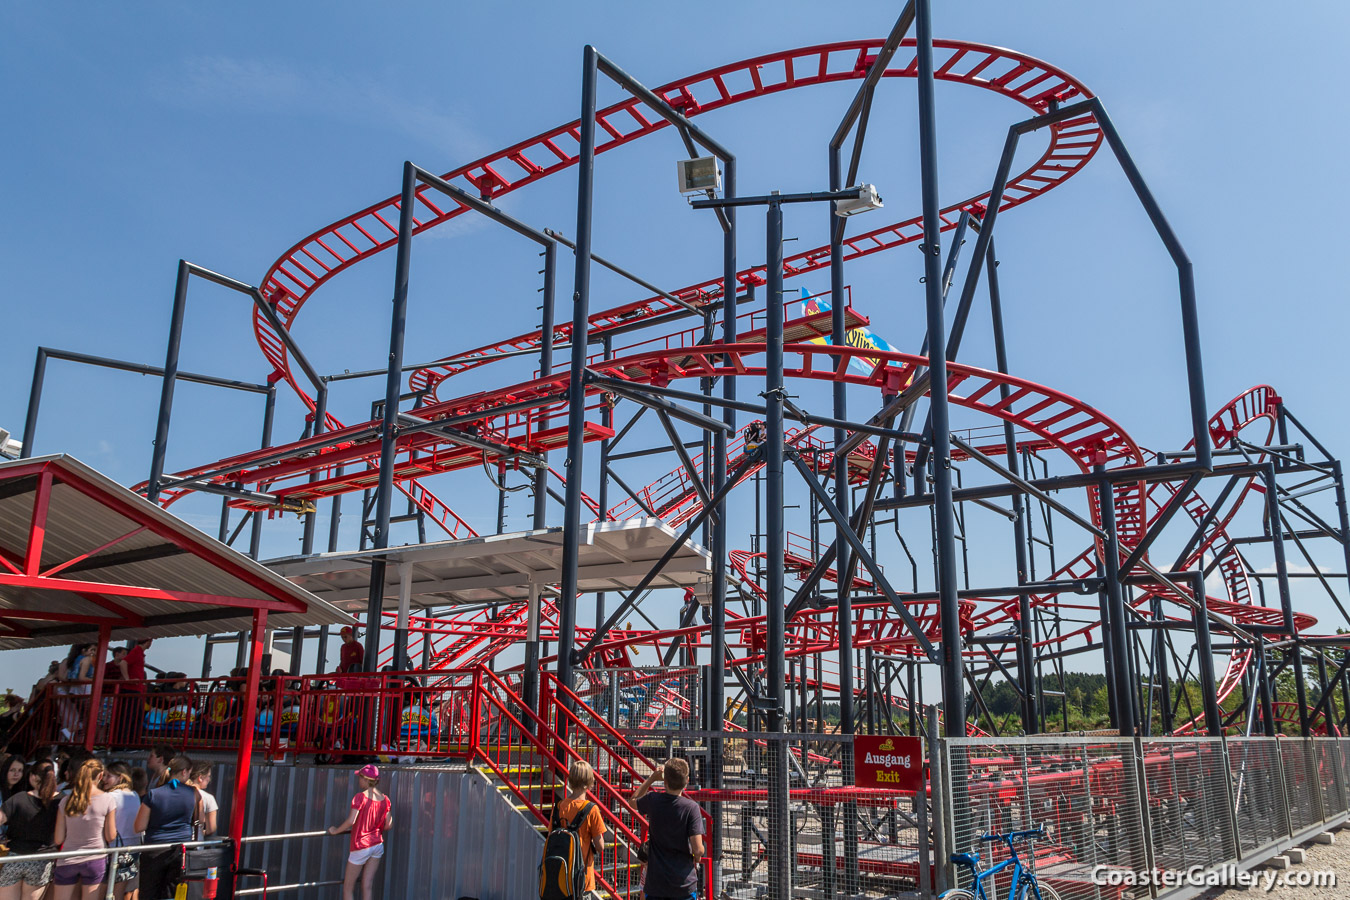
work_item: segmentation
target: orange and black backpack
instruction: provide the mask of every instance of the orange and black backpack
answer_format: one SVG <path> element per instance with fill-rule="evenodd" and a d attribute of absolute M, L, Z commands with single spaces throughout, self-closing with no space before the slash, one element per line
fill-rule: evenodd
<path fill-rule="evenodd" d="M 586 874 L 585 851 L 579 833 L 582 824 L 595 806 L 595 802 L 588 802 L 573 819 L 571 823 L 563 827 L 559 821 L 555 807 L 549 831 L 546 837 L 543 855 L 539 868 L 540 878 L 540 900 L 580 900 L 585 892 Z"/>

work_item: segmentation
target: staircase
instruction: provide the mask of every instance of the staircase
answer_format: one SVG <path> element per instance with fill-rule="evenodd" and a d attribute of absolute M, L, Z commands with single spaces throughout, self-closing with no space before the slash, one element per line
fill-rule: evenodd
<path fill-rule="evenodd" d="M 645 837 L 646 823 L 627 798 L 655 767 L 650 760 L 571 691 L 561 686 L 550 673 L 542 673 L 540 712 L 530 711 L 506 682 L 483 667 L 474 671 L 479 687 L 475 694 L 479 710 L 472 719 L 476 733 L 470 764 L 481 770 L 521 813 L 534 820 L 539 831 L 546 831 L 556 797 L 565 789 L 566 771 L 574 760 L 588 761 L 596 773 L 596 783 L 589 796 L 596 802 L 606 826 L 606 848 L 595 863 L 598 890 L 616 899 L 638 897 L 641 867 L 636 850 Z M 704 880 L 710 895 L 711 863 L 704 859 Z"/>

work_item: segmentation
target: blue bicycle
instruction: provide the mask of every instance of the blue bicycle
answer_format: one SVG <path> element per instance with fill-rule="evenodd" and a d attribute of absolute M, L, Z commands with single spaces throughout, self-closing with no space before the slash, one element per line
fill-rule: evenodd
<path fill-rule="evenodd" d="M 972 875 L 972 890 L 963 888 L 950 889 L 940 895 L 939 900 L 991 900 L 985 886 L 986 881 L 1011 867 L 1012 871 L 1007 896 L 1008 900 L 1062 900 L 1054 888 L 1047 884 L 1040 883 L 1034 871 L 1024 866 L 1016 848 L 1016 842 L 1045 836 L 1044 827 L 1011 832 L 1005 835 L 997 834 L 983 834 L 981 840 L 988 843 L 1003 841 L 1009 849 L 1009 858 L 987 869 L 979 870 L 979 852 L 952 854 L 951 862 L 969 867 Z"/>

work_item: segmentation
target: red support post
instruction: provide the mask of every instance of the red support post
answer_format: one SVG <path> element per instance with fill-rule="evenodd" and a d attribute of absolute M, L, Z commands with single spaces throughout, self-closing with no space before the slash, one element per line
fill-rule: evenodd
<path fill-rule="evenodd" d="M 93 680 L 91 688 L 90 703 L 86 723 L 84 746 L 85 750 L 92 752 L 94 747 L 104 684 L 105 664 L 110 639 L 111 625 L 100 625 L 97 647 L 93 665 Z"/>
<path fill-rule="evenodd" d="M 24 561 L 24 574 L 28 576 L 37 576 L 41 570 L 41 560 L 53 478 L 50 469 L 44 469 L 39 477 L 39 481 L 34 496 L 30 528 Z"/>
<path fill-rule="evenodd" d="M 256 609 L 253 614 L 251 641 L 248 671 L 245 683 L 238 748 L 233 802 L 230 813 L 230 838 L 233 843 L 233 868 L 238 869 L 241 853 L 241 844 L 246 814 L 247 791 L 253 747 L 253 736 L 256 724 L 259 679 L 265 630 L 267 623 L 267 609 Z"/>
<path fill-rule="evenodd" d="M 467 754 L 467 760 L 471 763 L 477 756 L 480 744 L 480 720 L 482 712 L 481 698 L 484 687 L 482 679 L 482 667 L 476 667 L 473 672 L 472 691 L 469 715 L 470 719 L 468 731 L 470 744 Z"/>

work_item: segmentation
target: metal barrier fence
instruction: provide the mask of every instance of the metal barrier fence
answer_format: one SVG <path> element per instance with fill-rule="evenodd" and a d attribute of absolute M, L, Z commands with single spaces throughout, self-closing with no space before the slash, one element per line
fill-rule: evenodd
<path fill-rule="evenodd" d="M 927 797 L 924 793 L 856 788 L 851 777 L 852 736 L 645 729 L 624 732 L 650 759 L 683 758 L 690 763 L 691 783 L 686 795 L 705 806 L 714 866 L 712 896 L 729 900 L 886 897 L 931 894 L 933 886 L 931 834 Z M 789 794 L 785 806 L 770 799 L 770 780 L 775 765 L 786 766 Z M 713 740 L 723 741 L 722 787 L 710 788 L 709 757 Z"/>
<path fill-rule="evenodd" d="M 679 728 L 698 729 L 702 725 L 703 691 L 702 670 L 694 665 L 661 667 L 582 670 L 578 672 L 575 693 L 593 710 L 612 726 L 621 729 Z"/>
<path fill-rule="evenodd" d="M 1188 870 L 1247 869 L 1347 818 L 1347 785 L 1350 781 L 1350 739 L 1330 738 L 1124 738 L 1039 736 L 1027 738 L 964 738 L 943 740 L 934 773 L 944 817 L 937 839 L 944 883 L 969 886 L 969 869 L 956 870 L 948 861 L 952 853 L 981 852 L 981 869 L 1008 858 L 1004 845 L 981 842 L 980 834 L 1044 827 L 1047 836 L 1030 844 L 1022 859 L 1063 900 L 1144 897 L 1180 900 L 1204 889 L 1182 878 Z M 999 876 L 992 888 L 1006 893 L 1007 879 Z"/>

